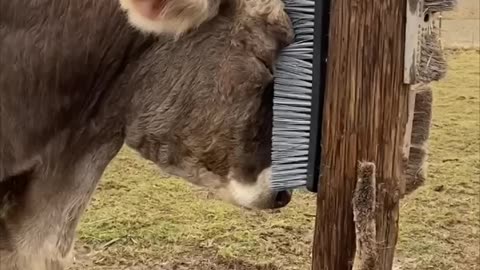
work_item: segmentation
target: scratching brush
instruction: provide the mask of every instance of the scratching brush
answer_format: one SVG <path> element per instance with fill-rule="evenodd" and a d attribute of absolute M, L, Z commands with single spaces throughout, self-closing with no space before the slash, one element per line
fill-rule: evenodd
<path fill-rule="evenodd" d="M 325 88 L 326 66 L 328 41 L 330 0 L 284 0 L 286 11 L 292 22 L 295 35 L 295 41 L 282 51 L 277 62 L 274 77 L 273 121 L 272 142 L 272 189 L 279 191 L 304 187 L 313 192 L 317 192 L 318 180 L 320 176 L 321 127 L 322 121 L 323 101 Z M 446 70 L 446 64 L 443 58 L 437 35 L 432 31 L 419 33 L 419 53 L 416 58 L 416 78 L 413 84 L 421 82 L 426 83 L 443 78 Z M 457 0 L 423 0 L 422 13 L 432 15 L 439 12 L 452 10 L 457 4 Z"/>
<path fill-rule="evenodd" d="M 428 83 L 432 81 L 438 81 L 445 76 L 447 68 L 447 64 L 444 58 L 438 33 L 442 29 L 438 29 L 433 23 L 434 19 L 431 18 L 436 14 L 454 10 L 457 4 L 457 0 L 425 0 L 423 9 L 424 11 L 424 23 L 421 28 L 419 36 L 419 52 L 417 62 L 416 78 L 415 83 Z"/>
<path fill-rule="evenodd" d="M 416 69 L 415 79 L 410 87 L 412 92 L 415 93 L 414 114 L 412 128 L 411 143 L 406 171 L 406 192 L 410 193 L 424 183 L 427 173 L 428 143 L 432 118 L 432 102 L 433 96 L 431 82 L 441 80 L 445 76 L 447 69 L 447 64 L 443 55 L 441 43 L 438 33 L 442 30 L 437 28 L 433 22 L 432 18 L 437 13 L 451 11 L 456 7 L 457 0 L 425 0 L 423 10 L 423 24 L 420 28 L 419 41 L 419 52 L 416 61 L 417 68 Z"/>
<path fill-rule="evenodd" d="M 306 186 L 309 191 L 316 192 L 319 175 L 320 143 L 324 85 L 325 85 L 325 73 L 328 38 L 328 20 L 329 4 L 327 0 L 284 0 L 285 9 L 291 20 L 295 34 L 294 42 L 285 48 L 281 53 L 277 62 L 274 75 L 273 123 L 272 140 L 272 189 L 277 190 L 293 189 Z"/>

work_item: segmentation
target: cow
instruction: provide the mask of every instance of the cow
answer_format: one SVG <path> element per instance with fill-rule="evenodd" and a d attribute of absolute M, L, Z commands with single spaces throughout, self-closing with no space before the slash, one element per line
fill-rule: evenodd
<path fill-rule="evenodd" d="M 279 0 L 0 0 L 0 270 L 58 270 L 67 267 L 71 258 L 76 227 L 106 167 L 124 145 L 132 148 L 144 158 L 157 164 L 162 170 L 199 186 L 214 190 L 218 197 L 232 204 L 249 209 L 268 209 L 285 207 L 291 199 L 291 191 L 273 192 L 270 187 L 273 80 L 274 64 L 279 52 L 293 40 L 291 23 Z"/>

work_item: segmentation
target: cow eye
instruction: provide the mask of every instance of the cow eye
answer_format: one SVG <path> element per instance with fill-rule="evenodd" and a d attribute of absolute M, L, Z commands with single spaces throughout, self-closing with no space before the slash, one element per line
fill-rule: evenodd
<path fill-rule="evenodd" d="M 274 86 L 274 82 L 272 79 L 265 87 L 263 90 L 262 97 L 264 104 L 266 101 L 266 105 L 270 106 L 269 107 L 273 106 L 273 98 Z"/>
<path fill-rule="evenodd" d="M 267 60 L 257 57 L 258 61 L 260 61 L 268 71 L 269 71 L 272 75 L 274 71 L 272 65 L 270 65 L 265 61 Z"/>
<path fill-rule="evenodd" d="M 273 93 L 274 85 L 274 81 L 273 79 L 269 81 L 264 90 L 264 91 L 268 91 Z"/>

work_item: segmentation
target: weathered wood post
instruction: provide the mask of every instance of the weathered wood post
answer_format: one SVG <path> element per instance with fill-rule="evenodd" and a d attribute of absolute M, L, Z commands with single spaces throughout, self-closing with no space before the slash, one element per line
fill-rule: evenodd
<path fill-rule="evenodd" d="M 399 201 L 405 186 L 403 172 L 405 159 L 404 138 L 411 120 L 409 122 L 409 103 L 415 102 L 404 79 L 404 62 L 407 1 L 411 4 L 418 1 L 409 0 L 331 0 L 330 34 L 327 75 L 327 92 L 325 98 L 323 121 L 321 180 L 319 188 L 313 252 L 313 270 L 347 270 L 352 268 L 356 247 L 366 249 L 363 260 L 367 260 L 362 269 L 391 270 L 397 238 L 399 210 Z M 352 204 L 353 196 L 359 177 L 369 182 L 376 190 L 373 200 L 373 215 L 372 224 L 366 224 L 362 227 L 355 226 Z M 362 238 L 356 245 L 355 230 L 364 230 L 366 238 L 373 237 L 374 245 L 362 243 Z M 368 217 L 371 213 L 357 213 L 356 218 Z M 356 198 L 360 204 L 363 198 Z"/>

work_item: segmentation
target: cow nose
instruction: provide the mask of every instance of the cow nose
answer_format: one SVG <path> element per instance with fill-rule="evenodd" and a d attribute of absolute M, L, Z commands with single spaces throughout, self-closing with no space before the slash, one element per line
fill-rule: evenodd
<path fill-rule="evenodd" d="M 278 192 L 275 198 L 275 208 L 280 208 L 286 206 L 290 201 L 292 197 L 292 193 L 289 191 L 282 191 Z"/>

